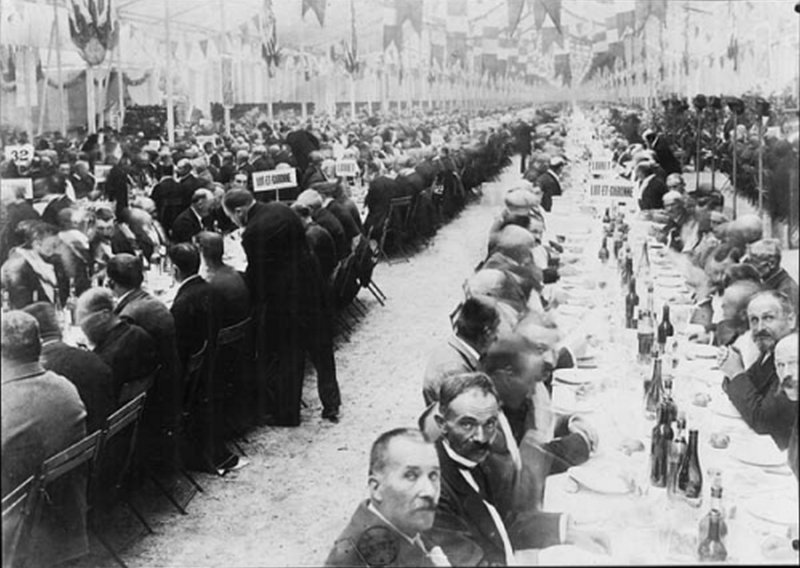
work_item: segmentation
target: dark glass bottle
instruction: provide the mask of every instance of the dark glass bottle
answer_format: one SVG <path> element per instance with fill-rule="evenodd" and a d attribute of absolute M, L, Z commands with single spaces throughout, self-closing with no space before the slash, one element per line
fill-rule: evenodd
<path fill-rule="evenodd" d="M 639 321 L 637 327 L 638 351 L 638 359 L 640 363 L 649 363 L 654 349 L 656 326 L 653 311 L 653 294 L 654 286 L 652 281 L 647 282 L 647 289 L 645 309 L 639 311 Z"/>
<path fill-rule="evenodd" d="M 656 354 L 653 361 L 653 370 L 650 380 L 645 382 L 646 393 L 645 398 L 645 409 L 648 414 L 655 415 L 661 405 L 663 398 L 662 359 Z"/>
<path fill-rule="evenodd" d="M 658 415 L 659 419 L 652 432 L 651 443 L 650 468 L 650 477 L 651 485 L 658 487 L 667 487 L 668 477 L 668 465 L 669 451 L 674 435 L 669 419 L 668 412 L 663 403 L 658 410 Z"/>
<path fill-rule="evenodd" d="M 689 439 L 686 454 L 680 467 L 678 475 L 678 489 L 689 503 L 695 505 L 699 505 L 702 500 L 702 473 L 699 462 L 698 453 L 698 431 L 693 429 L 689 431 Z"/>
<path fill-rule="evenodd" d="M 667 340 L 674 335 L 674 329 L 670 319 L 670 308 L 668 304 L 663 305 L 662 318 L 657 330 L 657 342 L 659 350 L 662 354 L 665 352 Z"/>
<path fill-rule="evenodd" d="M 687 443 L 685 437 L 686 418 L 682 412 L 678 418 L 676 424 L 676 433 L 670 446 L 670 450 L 668 458 L 668 470 L 667 493 L 669 499 L 674 500 L 680 493 L 678 486 L 678 478 L 679 470 L 687 450 Z"/>
<path fill-rule="evenodd" d="M 634 274 L 633 269 L 633 256 L 629 245 L 626 245 L 625 250 L 625 259 L 623 271 L 623 282 L 627 287 L 627 285 Z"/>
<path fill-rule="evenodd" d="M 626 329 L 634 329 L 637 327 L 636 314 L 636 307 L 639 303 L 639 298 L 636 291 L 636 278 L 631 278 L 629 282 L 628 292 L 625 299 L 625 325 Z"/>
<path fill-rule="evenodd" d="M 717 562 L 726 560 L 727 552 L 724 542 L 727 532 L 727 528 L 722 507 L 722 489 L 720 476 L 716 474 L 711 491 L 711 503 L 709 513 L 701 519 L 699 527 L 699 539 L 698 556 L 700 561 L 711 562 Z"/>
<path fill-rule="evenodd" d="M 610 257 L 609 250 L 607 244 L 607 237 L 603 235 L 601 247 L 598 253 L 598 257 L 603 264 L 607 263 Z"/>

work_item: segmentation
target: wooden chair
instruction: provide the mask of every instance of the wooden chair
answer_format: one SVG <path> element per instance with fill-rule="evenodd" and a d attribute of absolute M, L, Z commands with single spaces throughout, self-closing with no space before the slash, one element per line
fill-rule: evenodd
<path fill-rule="evenodd" d="M 389 257 L 385 250 L 385 245 L 388 234 L 392 234 L 403 261 L 409 262 L 408 254 L 403 241 L 409 236 L 408 232 L 413 211 L 413 206 L 415 201 L 414 196 L 404 196 L 391 199 L 389 205 L 389 210 L 383 224 L 381 236 L 379 243 L 379 251 L 390 265 L 393 261 Z M 392 221 L 399 215 L 399 227 L 392 227 Z"/>
<path fill-rule="evenodd" d="M 39 478 L 35 476 L 30 476 L 2 499 L 2 520 L 3 540 L 2 544 L 3 554 L 2 566 L 10 568 L 23 565 L 26 557 L 34 518 L 33 513 L 35 511 L 40 494 L 39 489 Z"/>
<path fill-rule="evenodd" d="M 243 320 L 219 330 L 216 337 L 215 370 L 215 383 L 224 385 L 223 407 L 215 408 L 215 414 L 223 416 L 224 428 L 230 437 L 230 441 L 243 456 L 247 455 L 238 442 L 249 443 L 244 436 L 244 428 L 235 422 L 237 417 L 234 413 L 237 409 L 235 401 L 243 396 L 243 392 L 238 392 L 232 380 L 243 377 L 250 377 L 250 366 L 253 362 L 253 351 L 251 347 L 254 317 L 250 316 Z M 232 366 L 225 365 L 232 358 Z"/>
<path fill-rule="evenodd" d="M 132 380 L 125 383 L 122 386 L 118 400 L 118 405 L 123 406 L 135 398 L 142 394 L 147 393 L 154 383 L 156 378 L 161 370 L 160 364 L 153 372 L 139 379 Z"/>

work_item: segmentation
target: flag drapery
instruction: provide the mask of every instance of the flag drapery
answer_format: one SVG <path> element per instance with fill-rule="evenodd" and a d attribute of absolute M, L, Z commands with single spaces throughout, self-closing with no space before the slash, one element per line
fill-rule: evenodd
<path fill-rule="evenodd" d="M 423 0 L 395 0 L 396 14 L 396 25 L 401 28 L 406 20 L 409 20 L 417 34 L 421 33 L 422 28 Z"/>
<path fill-rule="evenodd" d="M 314 12 L 319 22 L 320 26 L 324 26 L 326 4 L 327 0 L 302 0 L 302 17 L 305 17 L 305 15 L 309 9 Z"/>
<path fill-rule="evenodd" d="M 343 60 L 345 69 L 351 76 L 355 76 L 359 71 L 361 67 L 361 64 L 358 59 L 357 40 L 355 21 L 355 15 L 354 0 L 350 0 L 350 11 L 351 35 L 349 45 L 346 46 Z"/>
<path fill-rule="evenodd" d="M 112 50 L 116 42 L 119 30 L 119 24 L 114 17 L 111 0 L 71 0 L 71 8 L 69 12 L 69 27 L 71 39 L 78 49 L 81 57 L 91 66 L 97 66 L 103 62 L 108 51 Z"/>
<path fill-rule="evenodd" d="M 513 35 L 517 28 L 522 17 L 523 10 L 525 5 L 525 0 L 507 0 L 508 14 L 508 19 L 509 35 L 513 36 Z"/>
<path fill-rule="evenodd" d="M 272 5 L 272 0 L 264 0 L 264 7 L 262 17 L 261 28 L 262 42 L 261 49 L 262 57 L 267 65 L 268 73 L 270 77 L 274 77 L 275 69 L 280 66 L 282 58 L 282 51 L 277 42 L 277 27 Z"/>
<path fill-rule="evenodd" d="M 562 34 L 561 25 L 561 0 L 533 0 L 534 21 L 536 29 L 540 29 L 542 26 L 546 17 L 549 16 L 559 34 Z"/>

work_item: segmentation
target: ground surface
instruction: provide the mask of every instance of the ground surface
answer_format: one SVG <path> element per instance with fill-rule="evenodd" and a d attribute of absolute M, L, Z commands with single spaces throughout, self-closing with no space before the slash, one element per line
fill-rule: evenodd
<path fill-rule="evenodd" d="M 137 539 L 121 553 L 130 567 L 321 566 L 331 546 L 358 504 L 367 494 L 366 480 L 369 445 L 379 433 L 397 426 L 414 426 L 422 408 L 421 379 L 429 349 L 449 336 L 449 314 L 462 296 L 461 284 L 485 254 L 487 232 L 493 216 L 499 211 L 502 190 L 519 178 L 513 166 L 498 182 L 485 185 L 483 202 L 470 206 L 455 220 L 441 229 L 428 247 L 415 254 L 408 263 L 377 266 L 374 278 L 390 299 L 383 308 L 363 289 L 359 297 L 370 307 L 350 339 L 339 344 L 335 355 L 343 402 L 340 424 L 323 423 L 313 373 L 305 385 L 303 419 L 300 428 L 260 428 L 250 435 L 246 448 L 251 464 L 223 478 L 198 476 L 206 492 L 193 498 L 184 517 L 164 507 L 152 519 L 156 534 Z M 109 556 L 94 554 L 79 564 L 86 566 L 112 565 Z"/>

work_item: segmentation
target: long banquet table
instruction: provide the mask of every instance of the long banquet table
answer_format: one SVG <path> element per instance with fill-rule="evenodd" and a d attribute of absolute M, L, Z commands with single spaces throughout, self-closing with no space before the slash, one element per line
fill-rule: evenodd
<path fill-rule="evenodd" d="M 557 198 L 550 222 L 551 230 L 567 237 L 566 259 L 575 262 L 556 286 L 565 301 L 553 313 L 560 327 L 589 334 L 592 367 L 555 373 L 553 407 L 558 412 L 583 415 L 597 428 L 601 443 L 586 464 L 548 478 L 544 501 L 545 510 L 569 512 L 580 526 L 605 531 L 612 541 L 611 562 L 627 564 L 697 564 L 698 527 L 702 516 L 708 512 L 711 477 L 716 470 L 722 473 L 724 513 L 729 532 L 725 540 L 730 564 L 798 564 L 797 552 L 791 551 L 790 532 L 796 537 L 798 518 L 798 483 L 786 463 L 786 451 L 780 453 L 770 437 L 757 435 L 746 425 L 721 389 L 723 375 L 716 367 L 715 348 L 688 343 L 686 335 L 691 299 L 673 257 L 662 248 L 650 248 L 655 310 L 660 318 L 662 304 L 669 301 L 676 333 L 678 366 L 674 369 L 673 398 L 687 417 L 687 428 L 699 430 L 699 459 L 703 475 L 703 502 L 695 508 L 683 500 L 669 500 L 664 489 L 649 486 L 650 433 L 656 420 L 644 414 L 644 382 L 652 373 L 652 365 L 638 362 L 636 331 L 624 328 L 624 297 L 615 260 L 603 265 L 597 257 L 602 238 L 601 209 L 590 207 L 578 196 Z M 631 225 L 629 237 L 637 270 L 640 251 L 651 225 L 629 211 L 626 221 Z M 603 558 L 551 553 L 539 559 L 545 563 L 603 562 Z M 714 449 L 709 442 L 712 433 L 725 433 L 731 438 L 727 449 Z M 643 442 L 643 452 L 623 453 L 621 444 L 632 439 Z M 692 404 L 696 393 L 706 393 L 712 399 L 706 408 Z M 642 282 L 637 290 L 643 305 L 647 294 Z M 558 210 L 569 211 L 569 215 L 559 215 Z"/>

